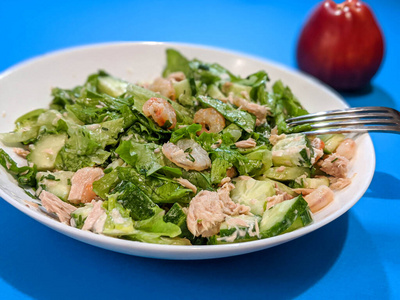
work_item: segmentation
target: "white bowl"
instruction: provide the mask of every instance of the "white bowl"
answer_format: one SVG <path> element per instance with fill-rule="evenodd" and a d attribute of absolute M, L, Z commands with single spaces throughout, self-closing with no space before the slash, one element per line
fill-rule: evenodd
<path fill-rule="evenodd" d="M 340 96 L 319 82 L 299 72 L 266 60 L 228 51 L 202 46 L 168 43 L 143 42 L 145 43 L 117 43 L 94 45 L 69 49 L 48 54 L 22 63 L 0 74 L 0 132 L 12 131 L 14 127 L 14 120 L 26 112 L 38 108 L 46 108 L 51 100 L 50 91 L 52 87 L 70 88 L 83 83 L 88 75 L 102 69 L 116 76 L 132 82 L 141 81 L 149 81 L 160 75 L 165 63 L 165 49 L 172 47 L 180 51 L 189 58 L 195 58 L 208 62 L 218 62 L 236 74 L 245 76 L 262 69 L 266 70 L 273 81 L 280 79 L 289 86 L 304 106 L 311 112 L 347 107 Z M 147 257 L 170 259 L 205 259 L 232 256 L 251 252 L 275 246 L 302 236 L 327 224 L 345 213 L 363 196 L 372 179 L 375 167 L 375 155 L 373 145 L 369 135 L 365 134 L 357 137 L 358 150 L 356 156 L 353 160 L 349 176 L 355 174 L 352 185 L 336 193 L 334 202 L 313 216 L 315 221 L 307 227 L 279 236 L 250 242 L 226 245 L 182 246 L 149 244 L 118 239 L 87 232 L 62 224 L 45 214 L 26 206 L 24 200 L 31 200 L 17 184 L 15 180 L 0 167 L 0 196 L 19 210 L 45 225 L 63 234 L 92 245 L 123 253 Z M 22 163 L 21 159 L 12 153 L 12 149 L 0 144 L 15 160 Z"/>

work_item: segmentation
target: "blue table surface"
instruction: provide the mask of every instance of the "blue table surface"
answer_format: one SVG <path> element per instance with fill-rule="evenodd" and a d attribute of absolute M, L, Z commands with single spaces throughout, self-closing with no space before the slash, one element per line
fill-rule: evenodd
<path fill-rule="evenodd" d="M 0 299 L 121 299 L 125 298 L 146 299 L 160 298 L 169 299 L 191 298 L 200 299 L 217 297 L 221 299 L 330 299 L 357 298 L 400 299 L 400 165 L 398 157 L 400 136 L 392 134 L 372 134 L 376 155 L 376 173 L 369 188 L 362 199 L 346 214 L 319 230 L 286 244 L 259 252 L 235 257 L 202 261 L 168 261 L 123 255 L 84 244 L 62 235 L 34 221 L 4 201 L 0 201 Z M 115 41 L 172 41 L 210 45 L 255 55 L 296 68 L 295 51 L 298 34 L 308 14 L 317 1 L 185 1 L 115 1 L 0 1 L 0 72 L 23 60 L 55 50 L 79 45 Z M 373 8 L 385 35 L 386 53 L 381 68 L 373 80 L 371 90 L 364 93 L 342 95 L 351 106 L 376 105 L 400 109 L 399 59 L 400 47 L 400 33 L 399 28 L 400 2 L 396 0 L 367 1 Z"/>

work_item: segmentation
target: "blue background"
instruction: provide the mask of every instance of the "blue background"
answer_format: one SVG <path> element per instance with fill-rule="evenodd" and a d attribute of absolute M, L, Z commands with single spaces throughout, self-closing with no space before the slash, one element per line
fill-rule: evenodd
<path fill-rule="evenodd" d="M 81 243 L 53 231 L 26 216 L 4 201 L 0 201 L 0 299 L 95 299 L 120 298 L 151 299 L 155 298 L 172 299 L 186 298 L 197 299 L 214 298 L 245 299 L 325 299 L 361 298 L 400 299 L 400 195 L 400 165 L 398 157 L 400 136 L 387 134 L 372 134 L 377 157 L 376 174 L 366 194 L 348 213 L 324 227 L 304 237 L 274 248 L 242 256 L 204 261 L 166 261 L 129 256 L 108 251 Z M 295 45 L 302 25 L 316 1 L 181 1 L 69 1 L 0 1 L 0 72 L 25 59 L 55 50 L 78 45 L 115 41 L 174 41 L 210 45 L 252 54 L 295 67 Z M 399 18 L 400 4 L 398 0 L 372 0 L 367 2 L 372 6 L 384 32 L 387 46 L 383 65 L 373 81 L 371 90 L 364 93 L 343 95 L 350 106 L 377 105 L 400 108 L 399 59 L 400 47 Z"/>

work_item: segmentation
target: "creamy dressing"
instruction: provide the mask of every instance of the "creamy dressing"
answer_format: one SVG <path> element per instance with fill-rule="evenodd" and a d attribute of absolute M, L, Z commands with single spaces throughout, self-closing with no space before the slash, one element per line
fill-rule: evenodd
<path fill-rule="evenodd" d="M 114 223 L 119 224 L 123 224 L 125 223 L 125 219 L 123 218 L 118 210 L 119 209 L 114 208 L 110 213 L 110 215 L 112 218 L 114 222 Z"/>

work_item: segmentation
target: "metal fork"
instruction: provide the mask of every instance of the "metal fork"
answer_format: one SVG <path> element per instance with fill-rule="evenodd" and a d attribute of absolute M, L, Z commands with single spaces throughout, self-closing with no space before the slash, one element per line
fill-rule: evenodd
<path fill-rule="evenodd" d="M 354 108 L 351 108 L 314 113 L 297 117 L 290 118 L 286 120 L 289 127 L 293 127 L 299 125 L 304 125 L 295 130 L 295 131 L 310 135 L 337 133 L 351 133 L 349 132 L 363 133 L 372 131 L 377 132 L 383 132 L 400 133 L 400 112 L 394 109 L 385 107 L 358 107 Z"/>

